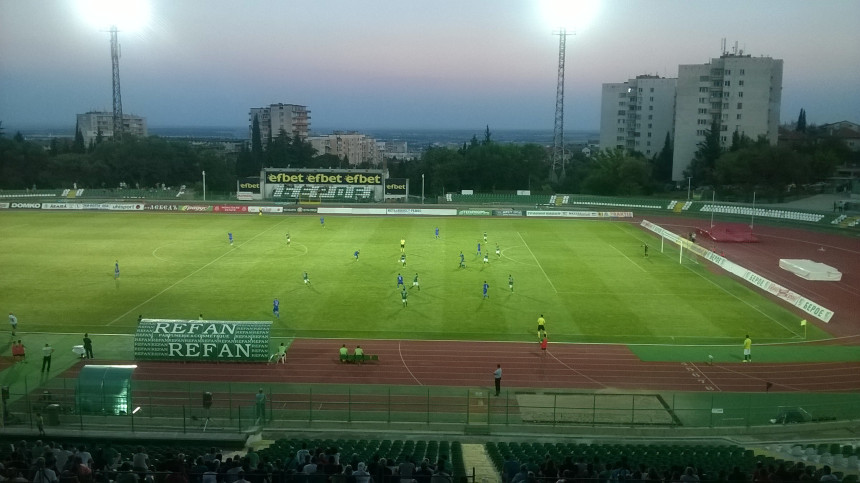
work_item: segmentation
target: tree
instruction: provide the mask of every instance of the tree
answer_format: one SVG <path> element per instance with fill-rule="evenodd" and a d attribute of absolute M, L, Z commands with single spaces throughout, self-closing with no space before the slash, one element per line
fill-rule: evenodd
<path fill-rule="evenodd" d="M 489 129 L 489 127 L 487 124 L 486 128 L 483 142 L 482 143 L 483 145 L 487 145 L 491 143 L 491 133 Z"/>
<path fill-rule="evenodd" d="M 653 158 L 653 173 L 655 180 L 666 184 L 672 180 L 673 154 L 673 146 L 669 131 L 667 132 L 664 140 L 664 144 L 659 153 Z"/>
<path fill-rule="evenodd" d="M 747 148 L 751 146 L 754 142 L 745 134 L 743 134 L 736 130 L 732 135 L 732 141 L 730 146 L 729 151 L 732 152 Z"/>
<path fill-rule="evenodd" d="M 601 150 L 597 155 L 592 158 L 589 168 L 588 174 L 583 182 L 583 192 L 594 194 L 611 196 L 616 195 L 637 195 L 651 192 L 651 166 L 641 157 L 634 156 L 623 149 Z"/>
<path fill-rule="evenodd" d="M 251 160 L 256 163 L 257 170 L 262 167 L 263 157 L 263 150 L 258 115 L 255 115 L 252 124 L 251 147 Z"/>
<path fill-rule="evenodd" d="M 76 124 L 75 136 L 74 141 L 72 147 L 72 152 L 80 154 L 81 153 L 85 153 L 86 149 L 83 136 L 81 131 L 78 125 Z"/>
<path fill-rule="evenodd" d="M 714 119 L 710 128 L 705 131 L 705 139 L 696 145 L 698 148 L 688 168 L 684 170 L 684 175 L 695 180 L 698 186 L 714 184 L 714 169 L 717 161 L 723 152 L 720 140 L 721 127 L 718 119 Z"/>
<path fill-rule="evenodd" d="M 806 114 L 805 109 L 801 108 L 796 126 L 796 132 L 806 132 L 807 128 Z"/>

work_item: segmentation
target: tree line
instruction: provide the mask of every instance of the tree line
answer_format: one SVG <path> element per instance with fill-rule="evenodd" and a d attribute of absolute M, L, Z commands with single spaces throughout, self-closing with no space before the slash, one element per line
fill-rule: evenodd
<path fill-rule="evenodd" d="M 19 132 L 11 138 L 4 136 L 0 123 L 0 189 L 87 187 L 92 188 L 116 188 L 122 183 L 131 188 L 187 185 L 193 189 L 202 184 L 202 171 L 206 172 L 207 191 L 228 193 L 234 191 L 238 178 L 258 176 L 264 167 L 287 168 L 386 168 L 390 178 L 409 178 L 412 187 L 421 186 L 423 174 L 426 196 L 431 197 L 466 189 L 487 192 L 577 193 L 613 196 L 646 196 L 672 188 L 672 142 L 668 135 L 660 152 L 651 158 L 625 150 L 604 150 L 593 153 L 574 150 L 566 157 L 563 172 L 551 173 L 550 149 L 536 144 L 513 145 L 494 142 L 488 125 L 481 139 L 475 135 L 458 148 L 428 147 L 418 160 L 389 159 L 384 166 L 355 165 L 332 154 L 318 154 L 305 140 L 282 131 L 264 146 L 259 137 L 259 127 L 255 122 L 250 145 L 244 144 L 239 153 L 226 154 L 220 147 L 152 136 L 144 138 L 125 136 L 122 140 L 100 139 L 85 148 L 82 137 L 52 140 L 47 145 L 25 140 Z M 754 191 L 761 197 L 780 198 L 793 187 L 825 180 L 833 175 L 837 166 L 858 160 L 842 141 L 806 123 L 788 145 L 771 146 L 764 138 L 754 140 L 735 134 L 728 149 L 720 146 L 718 125 L 711 126 L 684 175 L 691 176 L 695 186 L 715 186 L 718 194 L 747 200 Z"/>

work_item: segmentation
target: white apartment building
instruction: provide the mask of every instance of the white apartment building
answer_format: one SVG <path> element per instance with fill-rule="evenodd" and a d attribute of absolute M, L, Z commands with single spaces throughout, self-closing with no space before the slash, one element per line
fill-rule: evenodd
<path fill-rule="evenodd" d="M 675 94 L 678 79 L 647 75 L 641 75 L 622 83 L 603 83 L 602 90 L 600 136 L 599 146 L 601 150 L 617 148 L 640 152 L 650 158 L 660 152 L 664 143 L 667 133 L 672 137 L 674 122 Z"/>
<path fill-rule="evenodd" d="M 739 53 L 725 53 L 706 64 L 684 65 L 679 66 L 675 113 L 674 148 L 672 179 L 678 181 L 684 180 L 684 170 L 688 167 L 713 120 L 719 121 L 721 133 L 720 140 L 725 147 L 730 146 L 733 131 L 755 139 L 764 134 L 772 145 L 777 142 L 781 100 L 783 65 L 783 60 L 766 57 L 753 57 Z"/>
<path fill-rule="evenodd" d="M 82 134 L 85 146 L 89 147 L 91 143 L 94 143 L 98 137 L 100 132 L 103 139 L 107 139 L 112 138 L 114 133 L 113 118 L 113 112 L 96 111 L 93 111 L 82 114 L 76 114 L 77 125 Z M 124 132 L 139 137 L 147 137 L 147 128 L 146 119 L 142 117 L 130 114 L 123 114 L 123 120 Z"/>
<path fill-rule="evenodd" d="M 329 135 L 313 136 L 306 139 L 319 155 L 328 154 L 336 155 L 340 160 L 348 159 L 350 166 L 366 162 L 376 165 L 382 163 L 384 148 L 376 140 L 358 132 L 345 132 L 337 131 Z"/>
<path fill-rule="evenodd" d="M 249 140 L 252 134 L 254 116 L 258 117 L 262 143 L 266 146 L 270 138 L 276 138 L 282 129 L 292 137 L 297 136 L 302 139 L 307 139 L 310 123 L 310 112 L 306 106 L 279 103 L 259 108 L 251 108 L 249 114 Z"/>

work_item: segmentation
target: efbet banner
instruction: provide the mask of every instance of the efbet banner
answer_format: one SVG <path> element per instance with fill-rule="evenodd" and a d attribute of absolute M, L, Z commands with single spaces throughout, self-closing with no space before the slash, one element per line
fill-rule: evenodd
<path fill-rule="evenodd" d="M 406 178 L 387 178 L 385 185 L 385 193 L 389 195 L 407 195 L 408 179 Z"/>
<path fill-rule="evenodd" d="M 264 178 L 267 184 L 295 184 L 340 185 L 362 185 L 369 186 L 382 184 L 382 172 L 357 172 L 346 170 L 328 170 L 324 171 L 302 170 L 279 170 L 277 171 L 264 171 Z"/>
<path fill-rule="evenodd" d="M 239 191 L 247 193 L 260 194 L 261 192 L 261 185 L 259 177 L 249 177 L 247 178 L 243 178 L 239 183 Z"/>

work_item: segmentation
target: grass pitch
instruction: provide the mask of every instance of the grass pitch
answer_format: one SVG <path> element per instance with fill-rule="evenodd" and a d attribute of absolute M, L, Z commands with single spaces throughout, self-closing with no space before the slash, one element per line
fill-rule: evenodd
<path fill-rule="evenodd" d="M 739 344 L 746 333 L 754 334 L 756 342 L 794 341 L 803 337 L 797 316 L 727 276 L 710 272 L 705 263 L 687 259 L 679 265 L 677 251 L 669 247 L 661 254 L 659 241 L 633 224 L 621 222 L 497 218 L 355 217 L 327 216 L 324 228 L 316 216 L 195 214 L 2 212 L 0 216 L 0 310 L 17 313 L 20 331 L 115 333 L 133 333 L 139 315 L 148 318 L 231 320 L 273 320 L 274 336 L 493 340 L 536 341 L 536 318 L 545 315 L 550 341 L 701 344 Z M 396 277 L 402 273 L 409 294 L 407 307 L 403 307 Z M 400 264 L 400 239 L 406 239 L 407 266 Z M 490 259 L 486 265 L 476 253 L 479 240 Z M 280 299 L 280 318 L 273 317 L 272 301 Z M 809 340 L 827 335 L 809 326 Z M 460 251 L 465 255 L 466 269 L 458 268 Z M 489 298 L 482 298 L 482 284 L 489 283 Z M 650 257 L 644 257 L 642 243 L 651 244 Z M 120 278 L 114 279 L 114 261 L 120 263 Z M 420 281 L 420 291 L 411 284 L 416 272 Z M 508 289 L 508 275 L 514 278 L 514 292 Z M 309 273 L 310 286 L 301 280 L 304 271 Z M 235 235 L 232 247 L 228 241 L 228 231 Z"/>

